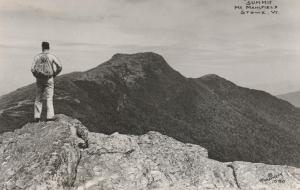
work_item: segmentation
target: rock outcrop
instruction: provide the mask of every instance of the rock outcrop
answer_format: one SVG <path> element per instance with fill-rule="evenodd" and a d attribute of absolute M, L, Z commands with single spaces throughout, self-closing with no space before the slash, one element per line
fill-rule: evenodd
<path fill-rule="evenodd" d="M 15 189 L 46 190 L 62 190 L 66 189 L 73 190 L 123 189 L 127 190 L 159 189 L 163 190 L 226 189 L 300 189 L 300 170 L 294 167 L 244 162 L 230 162 L 224 163 L 210 159 L 207 150 L 198 145 L 183 143 L 154 131 L 138 136 L 115 133 L 110 135 L 89 132 L 79 121 L 63 115 L 58 115 L 56 121 L 35 123 L 28 123 L 20 129 L 0 135 L 0 189 L 11 190 Z"/>

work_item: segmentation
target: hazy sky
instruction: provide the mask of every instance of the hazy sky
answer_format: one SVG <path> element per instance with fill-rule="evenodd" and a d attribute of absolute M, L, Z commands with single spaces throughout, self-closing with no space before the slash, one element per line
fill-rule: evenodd
<path fill-rule="evenodd" d="M 49 41 L 52 52 L 58 56 L 62 62 L 64 73 L 87 70 L 107 60 L 115 53 L 132 53 L 148 51 L 152 51 L 163 55 L 170 65 L 187 77 L 199 77 L 212 72 L 243 86 L 265 90 L 273 94 L 279 94 L 291 91 L 300 90 L 300 0 L 274 0 L 279 6 L 280 15 L 269 16 L 247 16 L 238 14 L 232 7 L 244 0 L 25 0 L 0 0 L 0 95 L 6 93 L 24 85 L 35 81 L 30 72 L 30 66 L 34 55 L 40 52 L 40 41 Z"/>

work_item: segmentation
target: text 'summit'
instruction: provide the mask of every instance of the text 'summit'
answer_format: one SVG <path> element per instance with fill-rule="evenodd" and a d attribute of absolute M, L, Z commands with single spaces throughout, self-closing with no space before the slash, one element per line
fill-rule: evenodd
<path fill-rule="evenodd" d="M 235 6 L 234 4 L 234 10 L 238 12 L 242 15 L 278 15 L 279 13 L 279 7 L 275 0 L 238 0 L 238 2 Z"/>

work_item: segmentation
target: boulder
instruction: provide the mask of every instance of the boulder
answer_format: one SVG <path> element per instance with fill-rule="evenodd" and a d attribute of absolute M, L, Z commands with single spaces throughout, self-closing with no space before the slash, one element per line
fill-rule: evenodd
<path fill-rule="evenodd" d="M 78 144 L 85 142 L 76 135 L 76 129 L 81 124 L 78 120 L 74 120 L 60 114 L 55 122 L 28 123 L 23 127 L 12 132 L 5 133 L 0 136 L 0 189 L 64 189 L 73 185 L 75 181 L 77 168 L 80 158 L 81 153 Z"/>

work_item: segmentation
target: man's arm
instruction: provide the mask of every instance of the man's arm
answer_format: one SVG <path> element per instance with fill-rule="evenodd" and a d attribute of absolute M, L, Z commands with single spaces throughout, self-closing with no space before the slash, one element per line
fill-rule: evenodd
<path fill-rule="evenodd" d="M 53 62 L 56 66 L 57 69 L 56 70 L 54 74 L 54 77 L 58 75 L 62 70 L 62 66 L 59 60 L 56 56 L 53 55 Z"/>
<path fill-rule="evenodd" d="M 36 58 L 37 60 L 36 56 L 35 56 L 31 66 L 31 70 L 32 74 L 34 71 L 34 67 L 36 63 Z"/>
<path fill-rule="evenodd" d="M 34 69 L 37 59 L 37 56 L 35 56 L 32 63 L 31 67 L 31 71 L 35 78 L 36 77 L 37 77 L 36 73 Z"/>

